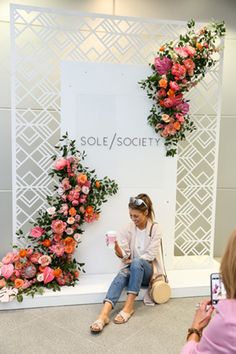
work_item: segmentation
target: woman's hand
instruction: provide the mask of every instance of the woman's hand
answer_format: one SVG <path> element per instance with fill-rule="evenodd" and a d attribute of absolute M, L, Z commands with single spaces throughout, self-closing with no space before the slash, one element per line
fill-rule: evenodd
<path fill-rule="evenodd" d="M 196 311 L 195 316 L 193 320 L 192 327 L 197 329 L 201 331 L 202 330 L 207 326 L 211 319 L 212 314 L 214 310 L 214 308 L 211 304 L 210 300 L 205 300 L 201 302 L 199 307 Z"/>

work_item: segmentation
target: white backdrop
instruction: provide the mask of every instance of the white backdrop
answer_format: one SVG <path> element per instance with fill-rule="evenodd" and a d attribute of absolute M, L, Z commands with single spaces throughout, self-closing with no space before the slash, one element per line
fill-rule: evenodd
<path fill-rule="evenodd" d="M 87 154 L 86 165 L 95 169 L 99 177 L 108 176 L 116 180 L 119 185 L 119 193 L 114 197 L 108 198 L 108 202 L 102 209 L 102 216 L 100 220 L 92 225 L 88 225 L 81 244 L 78 249 L 78 260 L 86 262 L 86 273 L 109 273 L 117 270 L 117 262 L 112 251 L 107 249 L 104 240 L 104 235 L 108 229 L 120 230 L 129 220 L 127 204 L 130 196 L 134 196 L 141 192 L 149 194 L 153 201 L 157 220 L 161 224 L 163 231 L 166 255 L 166 261 L 170 267 L 173 255 L 175 216 L 176 192 L 176 158 L 166 158 L 163 144 L 153 130 L 144 122 L 149 113 L 150 103 L 145 93 L 137 83 L 149 74 L 149 67 L 142 65 L 136 65 L 68 62 L 61 63 L 61 128 L 62 132 L 68 131 L 70 137 L 75 138 L 81 151 L 85 150 Z"/>

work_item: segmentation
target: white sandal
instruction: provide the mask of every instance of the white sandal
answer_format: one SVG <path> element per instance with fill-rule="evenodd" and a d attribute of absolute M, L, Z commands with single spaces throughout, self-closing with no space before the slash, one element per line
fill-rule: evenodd
<path fill-rule="evenodd" d="M 123 311 L 120 311 L 114 319 L 113 322 L 116 324 L 121 324 L 125 323 L 130 319 L 134 312 L 133 310 L 131 313 L 128 313 L 122 310 Z M 118 317 L 121 317 L 121 319 L 118 319 Z"/>
<path fill-rule="evenodd" d="M 110 322 L 108 321 L 110 320 L 104 321 L 100 319 L 98 319 L 92 323 L 90 327 L 91 332 L 98 333 L 102 331 L 105 326 L 106 325 Z"/>

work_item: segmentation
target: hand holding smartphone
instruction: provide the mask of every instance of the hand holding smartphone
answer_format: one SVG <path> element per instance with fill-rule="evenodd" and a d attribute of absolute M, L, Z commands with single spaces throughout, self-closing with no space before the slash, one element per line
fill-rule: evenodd
<path fill-rule="evenodd" d="M 219 300 L 227 298 L 226 297 L 226 292 L 220 273 L 213 273 L 210 275 L 210 279 L 211 297 L 211 301 L 212 305 L 216 305 L 217 304 Z"/>

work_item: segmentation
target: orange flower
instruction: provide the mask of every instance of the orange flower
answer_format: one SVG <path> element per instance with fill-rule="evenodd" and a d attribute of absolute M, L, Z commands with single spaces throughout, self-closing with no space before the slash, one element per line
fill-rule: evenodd
<path fill-rule="evenodd" d="M 166 88 L 168 83 L 168 81 L 164 79 L 160 79 L 162 80 L 159 80 L 159 86 L 163 88 Z"/>
<path fill-rule="evenodd" d="M 43 246 L 48 247 L 51 245 L 51 241 L 48 239 L 46 239 L 42 242 Z"/>
<path fill-rule="evenodd" d="M 87 211 L 85 212 L 89 215 L 92 215 L 94 211 L 94 208 L 92 206 L 88 206 L 85 211 Z"/>
<path fill-rule="evenodd" d="M 171 89 L 169 89 L 167 93 L 168 96 L 170 97 L 174 97 L 175 95 L 175 91 Z"/>
<path fill-rule="evenodd" d="M 17 289 L 23 286 L 24 284 L 24 280 L 17 278 L 16 278 L 14 282 L 14 284 Z"/>
<path fill-rule="evenodd" d="M 78 279 L 80 274 L 79 271 L 75 271 L 74 273 L 74 277 L 77 279 Z"/>
<path fill-rule="evenodd" d="M 84 174 L 80 174 L 77 178 L 77 183 L 84 184 L 87 180 L 87 176 Z"/>
<path fill-rule="evenodd" d="M 74 216 L 76 215 L 76 209 L 73 207 L 72 206 L 69 210 L 69 215 Z"/>
<path fill-rule="evenodd" d="M 95 187 L 98 188 L 100 188 L 101 184 L 100 185 L 100 181 L 97 180 L 95 183 Z"/>
<path fill-rule="evenodd" d="M 62 270 L 59 268 L 55 268 L 57 269 L 54 269 L 53 273 L 55 277 L 60 277 L 62 273 Z"/>
<path fill-rule="evenodd" d="M 165 47 L 164 49 L 164 46 L 161 46 L 159 49 L 159 51 L 164 51 Z"/>
<path fill-rule="evenodd" d="M 74 239 L 71 237 L 66 237 L 64 240 L 64 244 L 67 245 L 73 244 L 74 243 Z"/>
<path fill-rule="evenodd" d="M 40 265 L 39 268 L 39 270 L 42 274 L 44 271 L 45 269 L 46 268 Z"/>
<path fill-rule="evenodd" d="M 197 42 L 196 45 L 196 47 L 198 50 L 202 50 L 203 46 L 201 43 Z"/>
<path fill-rule="evenodd" d="M 178 121 L 174 123 L 174 127 L 176 130 L 180 130 L 181 125 L 180 124 Z"/>
<path fill-rule="evenodd" d="M 74 252 L 75 248 L 73 245 L 69 244 L 65 246 L 65 253 L 70 254 Z"/>
<path fill-rule="evenodd" d="M 23 249 L 22 248 L 19 252 L 19 256 L 22 258 L 24 258 L 27 254 L 27 250 Z"/>

